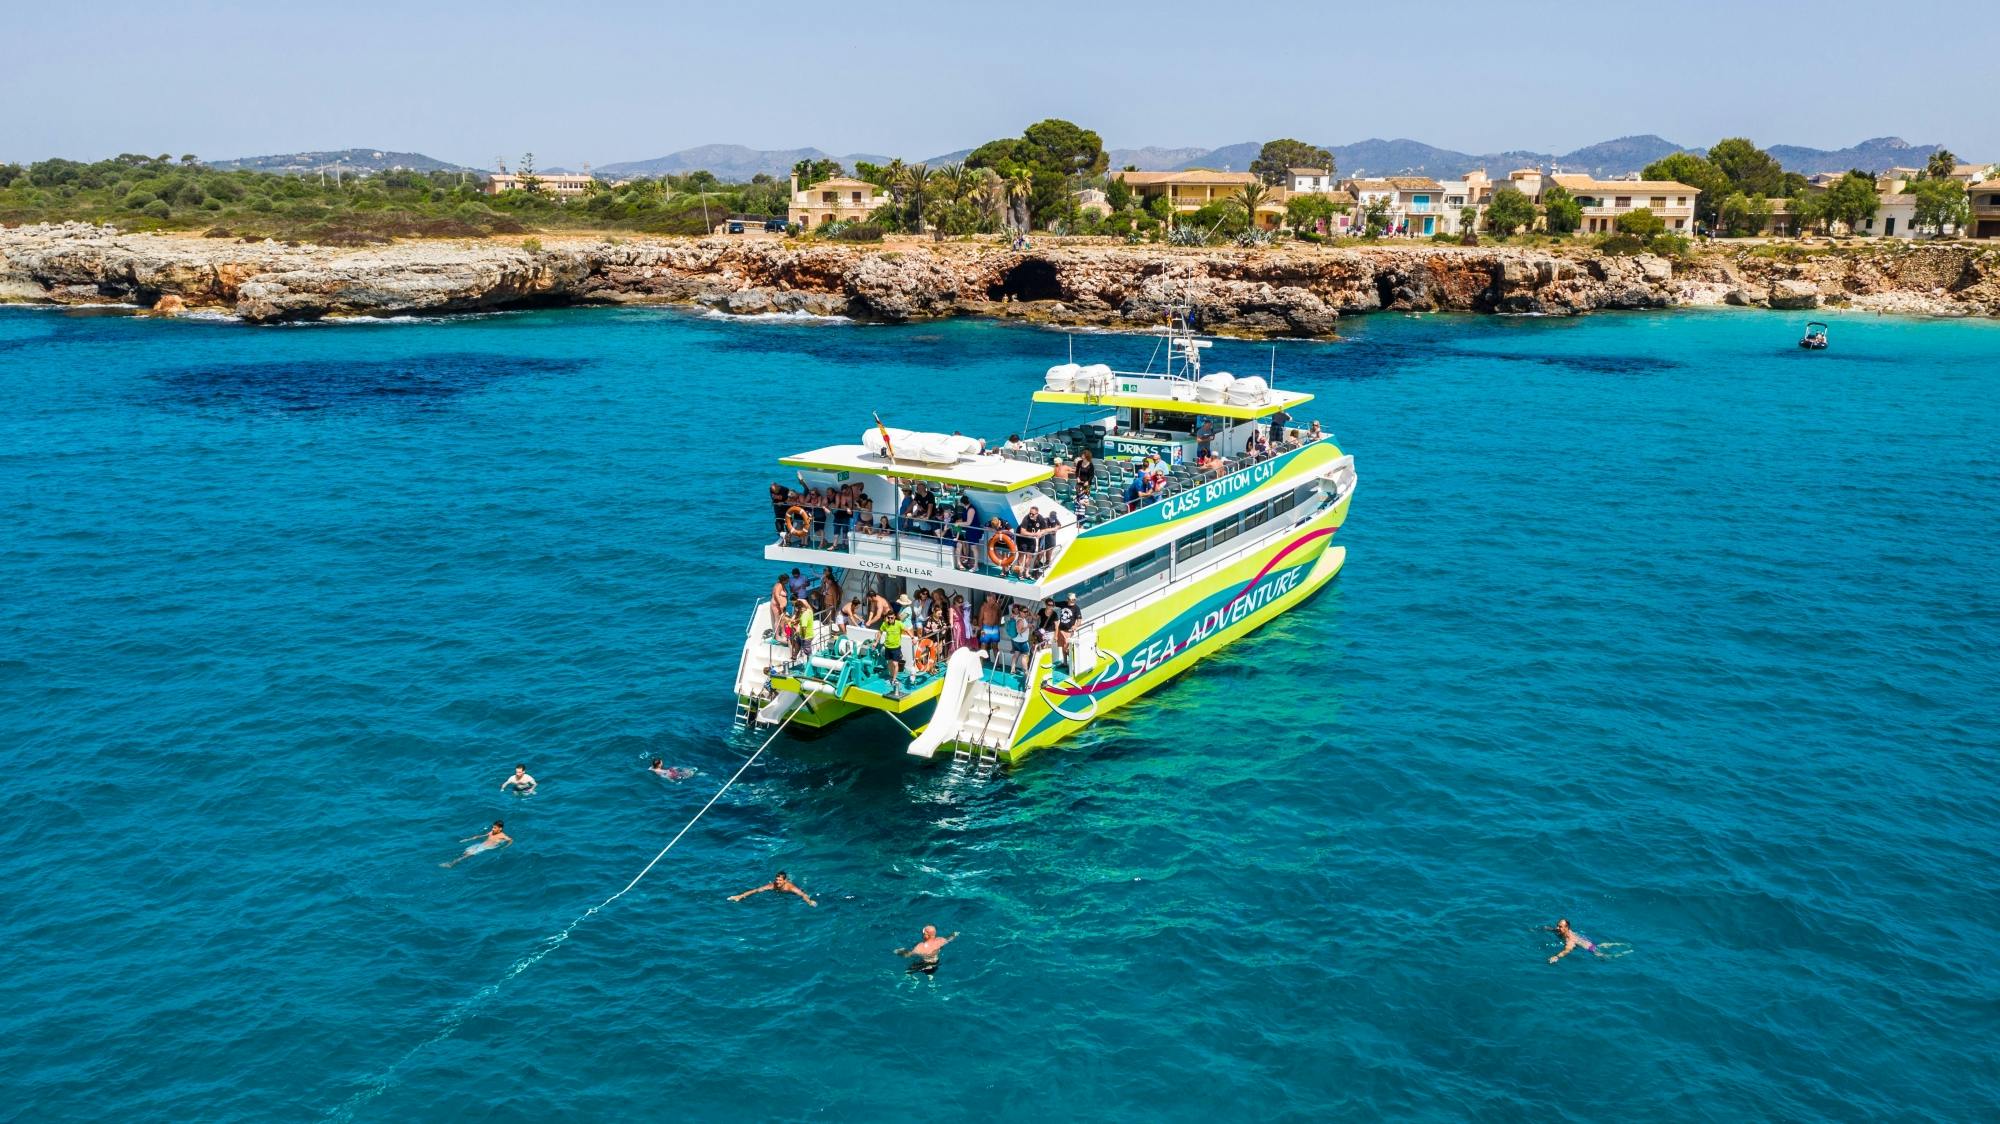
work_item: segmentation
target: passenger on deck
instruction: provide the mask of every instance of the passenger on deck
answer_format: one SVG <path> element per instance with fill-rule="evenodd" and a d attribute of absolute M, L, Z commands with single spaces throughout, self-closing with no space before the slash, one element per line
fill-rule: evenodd
<path fill-rule="evenodd" d="M 819 590 L 820 606 L 823 614 L 830 616 L 839 608 L 844 591 L 831 566 L 823 569 Z"/>
<path fill-rule="evenodd" d="M 880 635 L 885 669 L 890 688 L 888 696 L 893 699 L 901 694 L 900 678 L 907 661 L 903 648 L 908 639 L 903 634 L 903 624 L 899 617 L 889 616 L 882 623 Z"/>
<path fill-rule="evenodd" d="M 845 550 L 848 546 L 855 506 L 854 485 L 850 483 L 839 488 L 834 495 L 832 516 L 834 549 Z"/>
<path fill-rule="evenodd" d="M 867 628 L 874 629 L 880 628 L 883 622 L 893 615 L 894 611 L 890 603 L 880 590 L 875 590 L 868 595 L 868 607 L 865 622 Z"/>
<path fill-rule="evenodd" d="M 984 595 L 980 603 L 977 617 L 979 649 L 988 655 L 990 666 L 998 666 L 1001 649 L 1003 608 L 1003 599 L 996 594 L 989 592 Z"/>
<path fill-rule="evenodd" d="M 876 516 L 876 534 L 880 537 L 893 537 L 894 531 L 887 515 Z"/>
<path fill-rule="evenodd" d="M 1095 484 L 1095 464 L 1088 448 L 1079 451 L 1074 463 L 1075 482 L 1080 493 L 1089 491 Z"/>
<path fill-rule="evenodd" d="M 1053 649 L 1055 645 L 1058 616 L 1054 598 L 1045 598 L 1036 619 L 1037 647 L 1041 649 Z"/>
<path fill-rule="evenodd" d="M 799 567 L 793 567 L 786 581 L 787 585 L 787 591 L 794 600 L 806 597 L 810 589 L 810 579 L 804 576 Z"/>
<path fill-rule="evenodd" d="M 913 666 L 914 643 L 916 632 L 912 598 L 906 593 L 899 596 L 897 600 L 898 609 L 895 618 L 901 626 L 900 632 L 901 640 L 900 646 L 903 666 L 908 668 Z"/>
<path fill-rule="evenodd" d="M 1034 647 L 1034 630 L 1024 603 L 1014 602 L 1004 625 L 1006 644 L 1004 650 L 1005 665 L 1016 674 L 1025 674 L 1026 664 Z"/>
<path fill-rule="evenodd" d="M 786 534 L 785 517 L 786 511 L 790 503 L 789 490 L 782 484 L 774 482 L 769 487 L 770 498 L 774 511 L 775 530 L 782 537 Z"/>
<path fill-rule="evenodd" d="M 1213 479 L 1221 476 L 1222 460 L 1211 452 L 1206 452 L 1197 458 L 1196 467 L 1205 479 Z"/>
<path fill-rule="evenodd" d="M 1135 473 L 1128 482 L 1123 492 L 1123 499 L 1126 511 L 1129 512 L 1137 510 L 1146 491 L 1147 485 L 1147 478 L 1142 474 Z"/>
<path fill-rule="evenodd" d="M 770 598 L 774 623 L 788 614 L 790 598 L 788 592 L 786 575 L 781 571 L 773 585 Z"/>
<path fill-rule="evenodd" d="M 1040 546 L 1043 518 L 1037 509 L 1031 505 L 1028 511 L 1021 519 L 1016 536 L 1018 549 L 1014 567 L 1016 575 L 1027 580 L 1031 575 Z"/>
<path fill-rule="evenodd" d="M 1061 654 L 1066 666 L 1074 673 L 1075 668 L 1071 666 L 1071 648 L 1074 638 L 1074 630 L 1081 622 L 1081 610 L 1075 592 L 1071 592 L 1065 601 L 1056 605 L 1056 627 L 1055 646 Z"/>
<path fill-rule="evenodd" d="M 927 623 L 931 615 L 931 607 L 930 594 L 928 590 L 920 587 L 915 592 L 912 604 L 912 623 L 920 629 Z"/>
<path fill-rule="evenodd" d="M 1286 427 L 1292 417 L 1286 410 L 1281 409 L 1271 415 L 1270 422 L 1268 444 L 1273 447 L 1283 446 L 1288 442 L 1288 436 Z"/>
<path fill-rule="evenodd" d="M 1315 419 L 1311 424 L 1303 439 L 1305 443 L 1317 442 L 1325 437 L 1319 421 Z"/>
<path fill-rule="evenodd" d="M 872 522 L 874 517 L 874 500 L 858 482 L 853 485 L 855 493 L 855 506 L 858 522 L 865 526 Z"/>
<path fill-rule="evenodd" d="M 1213 418 L 1205 418 L 1200 428 L 1197 432 L 1197 450 L 1198 456 L 1206 456 L 1212 452 L 1213 440 L 1217 433 L 1217 428 Z"/>
<path fill-rule="evenodd" d="M 1018 434 L 1010 434 L 1007 440 L 1000 449 L 1001 454 L 1008 457 L 1018 459 L 1023 458 L 1026 453 L 1026 447 Z"/>

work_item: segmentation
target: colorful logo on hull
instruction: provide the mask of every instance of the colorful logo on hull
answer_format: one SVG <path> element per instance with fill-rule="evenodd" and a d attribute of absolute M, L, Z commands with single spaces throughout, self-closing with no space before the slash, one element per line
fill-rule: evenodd
<path fill-rule="evenodd" d="M 1111 663 L 1089 684 L 1042 682 L 1037 689 L 1055 715 L 1076 722 L 1089 721 L 1097 712 L 1095 696 L 1116 690 L 1131 683 L 1224 630 L 1237 625 L 1299 586 L 1311 568 L 1305 563 L 1295 564 L 1278 573 L 1272 573 L 1290 556 L 1313 543 L 1334 534 L 1337 528 L 1326 528 L 1305 534 L 1285 545 L 1240 589 L 1218 593 L 1176 617 L 1164 628 L 1151 634 L 1143 644 L 1118 652 L 1103 650 L 1098 654 Z M 1074 701 L 1081 698 L 1086 706 L 1074 709 Z"/>

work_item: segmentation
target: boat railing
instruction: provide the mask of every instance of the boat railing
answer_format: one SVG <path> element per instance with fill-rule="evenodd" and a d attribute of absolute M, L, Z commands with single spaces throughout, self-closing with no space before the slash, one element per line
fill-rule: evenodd
<path fill-rule="evenodd" d="M 1059 549 L 1066 528 L 1025 532 L 1014 526 L 996 529 L 981 525 L 963 526 L 944 519 L 871 513 L 868 529 L 863 528 L 859 512 L 845 529 L 831 510 L 822 524 L 807 511 L 808 530 L 801 535 L 789 526 L 775 539 L 778 546 L 824 552 L 846 557 L 922 563 L 956 572 L 1030 582 L 1046 569 Z M 995 563 L 992 548 L 994 538 L 1004 532 L 1014 543 L 1013 554 L 1005 567 Z"/>

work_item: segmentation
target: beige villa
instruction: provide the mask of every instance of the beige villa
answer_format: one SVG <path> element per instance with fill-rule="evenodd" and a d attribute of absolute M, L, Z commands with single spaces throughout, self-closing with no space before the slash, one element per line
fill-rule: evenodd
<path fill-rule="evenodd" d="M 1544 178 L 1544 191 L 1548 184 L 1561 185 L 1583 206 L 1583 233 L 1601 233 L 1614 231 L 1617 218 L 1642 207 L 1664 221 L 1668 232 L 1692 233 L 1698 189 L 1673 181 L 1619 180 L 1599 180 L 1587 175 L 1555 174 Z"/>
<path fill-rule="evenodd" d="M 1982 239 L 2000 237 L 2000 177 L 1972 185 L 1968 190 L 1971 218 L 1968 231 L 1972 237 Z"/>
<path fill-rule="evenodd" d="M 805 229 L 812 229 L 834 222 L 853 222 L 865 220 L 874 210 L 891 201 L 886 192 L 869 182 L 849 177 L 834 177 L 820 181 L 802 189 L 795 172 L 791 178 L 791 191 L 787 221 Z"/>
<path fill-rule="evenodd" d="M 1246 186 L 1260 182 L 1257 176 L 1246 172 L 1229 172 L 1198 169 L 1172 172 L 1125 172 L 1117 174 L 1136 195 L 1146 200 L 1164 196 L 1174 211 L 1183 213 L 1195 211 L 1214 202 L 1223 202 L 1240 195 Z M 1267 188 L 1264 200 L 1257 209 L 1256 224 L 1261 230 L 1276 230 L 1283 222 L 1289 193 L 1282 187 Z"/>

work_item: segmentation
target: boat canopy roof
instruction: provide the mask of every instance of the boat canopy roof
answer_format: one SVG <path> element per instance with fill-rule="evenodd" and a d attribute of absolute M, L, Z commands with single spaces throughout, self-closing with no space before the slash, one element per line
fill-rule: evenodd
<path fill-rule="evenodd" d="M 1033 401 L 1041 403 L 1132 408 L 1244 420 L 1268 417 L 1282 410 L 1287 412 L 1313 399 L 1311 394 L 1270 388 L 1262 377 L 1237 378 L 1225 372 L 1194 378 L 1171 375 L 1122 373 L 1101 365 L 1082 367 L 1072 363 L 1051 368 L 1044 388 L 1033 393 Z"/>
<path fill-rule="evenodd" d="M 788 467 L 840 473 L 856 473 L 907 480 L 919 480 L 994 492 L 1013 492 L 1053 479 L 1051 466 L 990 454 L 966 455 L 946 464 L 909 457 L 893 459 L 860 443 L 829 446 L 782 459 L 780 463 Z"/>

